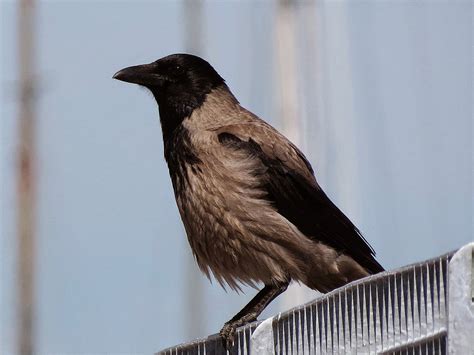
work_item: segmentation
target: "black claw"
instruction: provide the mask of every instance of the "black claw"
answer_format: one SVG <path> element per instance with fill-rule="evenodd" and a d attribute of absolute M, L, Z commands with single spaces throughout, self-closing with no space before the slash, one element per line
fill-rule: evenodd
<path fill-rule="evenodd" d="M 229 351 L 233 348 L 234 341 L 237 325 L 234 323 L 227 322 L 223 327 L 220 332 L 220 335 L 222 339 L 224 348 Z"/>
<path fill-rule="evenodd" d="M 289 283 L 287 280 L 286 282 L 267 285 L 238 313 L 229 321 L 225 323 L 219 334 L 222 339 L 223 347 L 229 352 L 232 350 L 237 351 L 236 347 L 234 347 L 234 339 L 237 328 L 256 320 L 258 316 L 262 311 L 273 299 L 286 290 Z"/>

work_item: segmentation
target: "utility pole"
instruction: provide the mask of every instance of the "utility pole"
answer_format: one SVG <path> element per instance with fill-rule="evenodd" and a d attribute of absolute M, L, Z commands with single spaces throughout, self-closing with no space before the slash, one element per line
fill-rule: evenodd
<path fill-rule="evenodd" d="M 187 326 L 186 335 L 189 339 L 195 338 L 200 335 L 203 336 L 202 332 L 206 323 L 204 317 L 204 299 L 202 283 L 202 277 L 193 256 L 187 258 L 186 273 L 186 308 L 187 312 L 185 313 Z M 184 2 L 185 28 L 185 49 L 187 53 L 198 55 L 202 56 L 203 46 L 202 14 L 203 8 L 203 2 L 200 0 L 187 0 Z M 186 250 L 191 249 L 187 246 Z"/>
<path fill-rule="evenodd" d="M 299 109 L 299 105 L 303 102 L 298 94 L 299 82 L 299 77 L 297 67 L 299 51 L 296 40 L 297 36 L 296 26 L 297 24 L 297 2 L 293 0 L 279 0 L 277 8 L 275 27 L 275 46 L 277 62 L 276 64 L 279 92 L 278 99 L 280 121 L 282 125 L 282 131 L 294 144 L 302 148 L 302 145 L 305 140 L 304 133 L 301 129 L 303 125 L 303 111 Z M 305 286 L 293 283 L 282 296 L 280 305 L 281 309 L 285 310 L 307 302 L 315 297 L 315 292 Z"/>
<path fill-rule="evenodd" d="M 20 89 L 18 155 L 17 169 L 18 179 L 17 185 L 18 213 L 17 217 L 18 249 L 17 261 L 18 283 L 17 287 L 18 299 L 18 353 L 24 355 L 34 354 L 34 319 L 35 315 L 34 302 L 34 293 L 35 237 L 35 185 L 35 109 L 34 105 L 35 97 L 34 72 L 33 67 L 35 61 L 34 52 L 34 0 L 19 0 L 18 23 L 19 77 Z"/>
<path fill-rule="evenodd" d="M 298 89 L 297 52 L 295 27 L 296 7 L 296 2 L 292 0 L 279 0 L 277 10 L 277 16 L 275 26 L 275 44 L 277 63 L 277 71 L 279 87 L 279 114 L 283 132 L 294 144 L 299 145 L 301 139 L 300 124 L 298 108 Z"/>

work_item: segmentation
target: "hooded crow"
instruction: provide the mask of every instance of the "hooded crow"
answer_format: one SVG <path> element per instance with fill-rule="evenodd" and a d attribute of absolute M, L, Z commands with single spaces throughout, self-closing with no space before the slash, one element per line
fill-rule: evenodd
<path fill-rule="evenodd" d="M 254 320 L 272 300 L 285 291 L 291 280 L 303 283 L 314 290 L 328 292 L 347 283 L 384 270 L 374 257 L 374 251 L 351 221 L 334 205 L 317 183 L 312 167 L 301 151 L 274 128 L 240 105 L 221 77 L 208 62 L 196 56 L 187 54 L 173 54 L 151 63 L 122 69 L 114 75 L 115 79 L 144 86 L 151 91 L 158 105 L 164 143 L 164 154 L 167 162 L 177 204 L 189 242 L 199 267 L 208 277 L 212 274 L 221 285 L 237 289 L 243 284 L 251 285 L 264 284 L 263 288 L 245 307 L 226 323 L 220 332 L 227 348 L 232 345 L 236 328 Z"/>

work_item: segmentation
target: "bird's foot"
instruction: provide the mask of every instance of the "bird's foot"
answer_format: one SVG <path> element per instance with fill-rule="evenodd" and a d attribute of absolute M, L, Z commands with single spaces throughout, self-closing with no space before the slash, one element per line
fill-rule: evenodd
<path fill-rule="evenodd" d="M 233 347 L 235 335 L 237 328 L 244 325 L 254 321 L 258 318 L 254 313 L 250 313 L 243 317 L 235 319 L 231 319 L 231 320 L 225 323 L 219 334 L 221 336 L 225 349 L 231 351 L 229 350 Z"/>
<path fill-rule="evenodd" d="M 220 335 L 222 339 L 224 348 L 227 350 L 229 350 L 232 348 L 234 341 L 236 330 L 239 325 L 238 322 L 234 322 L 230 321 L 225 323 L 223 327 L 220 331 Z"/>

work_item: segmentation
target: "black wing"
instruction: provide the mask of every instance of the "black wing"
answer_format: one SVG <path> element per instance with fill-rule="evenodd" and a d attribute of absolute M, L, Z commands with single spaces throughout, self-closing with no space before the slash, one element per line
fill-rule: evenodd
<path fill-rule="evenodd" d="M 377 273 L 385 270 L 374 258 L 375 252 L 353 224 L 329 199 L 316 182 L 312 183 L 300 173 L 294 169 L 289 168 L 279 157 L 271 157 L 264 152 L 259 144 L 250 138 L 247 142 L 230 133 L 225 132 L 218 135 L 219 141 L 224 145 L 237 149 L 247 150 L 248 154 L 259 159 L 266 169 L 265 175 L 261 176 L 263 187 L 267 193 L 268 200 L 274 205 L 278 212 L 292 223 L 304 234 L 310 238 L 332 247 L 338 251 L 350 256 L 370 273 Z M 312 172 L 311 166 L 300 152 L 295 148 L 298 157 L 303 160 L 307 168 Z"/>

